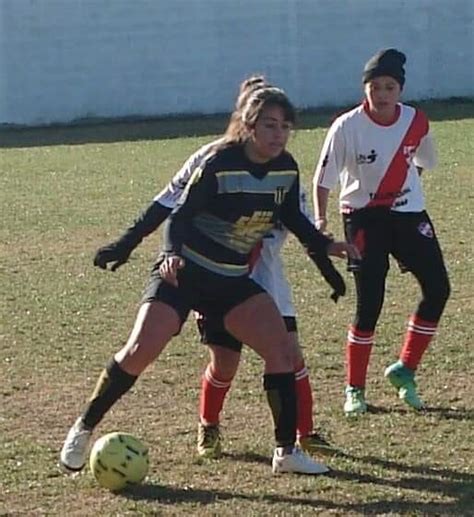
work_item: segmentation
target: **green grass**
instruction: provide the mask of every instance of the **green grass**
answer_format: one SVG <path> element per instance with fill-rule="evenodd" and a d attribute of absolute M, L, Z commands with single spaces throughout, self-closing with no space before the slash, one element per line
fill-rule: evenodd
<path fill-rule="evenodd" d="M 151 448 L 151 472 L 145 484 L 119 496 L 98 488 L 88 471 L 73 477 L 63 475 L 57 467 L 58 452 L 68 428 L 79 412 L 105 362 L 126 339 L 160 239 L 159 231 L 137 249 L 131 262 L 114 274 L 91 267 L 94 249 L 116 237 L 163 186 L 191 152 L 214 137 L 225 123 L 222 118 L 34 130 L 1 130 L 0 156 L 2 216 L 0 232 L 0 363 L 2 383 L 0 394 L 0 515 L 305 515 L 310 514 L 471 515 L 474 507 L 472 341 L 474 321 L 473 256 L 473 159 L 474 103 L 425 104 L 438 143 L 440 162 L 436 171 L 423 176 L 428 206 L 441 240 L 452 281 L 452 293 L 438 334 L 418 374 L 420 389 L 430 408 L 425 414 L 414 414 L 404 408 L 383 378 L 384 367 L 396 358 L 408 316 L 417 303 L 418 289 L 413 280 L 392 268 L 369 373 L 368 398 L 374 411 L 355 422 L 342 417 L 345 333 L 353 311 L 354 291 L 348 275 L 349 294 L 335 306 L 328 298 L 329 290 L 292 237 L 283 252 L 299 315 L 299 328 L 314 389 L 316 423 L 344 453 L 329 460 L 333 474 L 322 477 L 271 476 L 269 463 L 272 447 L 272 425 L 261 387 L 261 361 L 250 351 L 246 351 L 223 415 L 225 458 L 215 462 L 199 462 L 194 455 L 200 375 L 207 361 L 207 349 L 198 343 L 192 320 L 105 420 L 97 434 L 119 429 L 139 435 Z M 307 189 L 331 113 L 305 114 L 290 147 L 300 163 Z M 332 230 L 342 234 L 333 196 L 331 207 Z"/>

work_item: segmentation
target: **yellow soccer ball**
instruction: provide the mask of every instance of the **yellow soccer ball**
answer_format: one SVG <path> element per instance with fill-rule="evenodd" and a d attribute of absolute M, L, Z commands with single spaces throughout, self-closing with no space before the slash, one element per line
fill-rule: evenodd
<path fill-rule="evenodd" d="M 91 451 L 89 464 L 92 472 L 98 483 L 103 487 L 113 491 L 118 491 L 130 484 L 141 483 L 147 474 L 149 466 L 148 449 L 142 442 L 131 434 L 120 432 L 114 432 L 103 436 L 96 441 Z"/>

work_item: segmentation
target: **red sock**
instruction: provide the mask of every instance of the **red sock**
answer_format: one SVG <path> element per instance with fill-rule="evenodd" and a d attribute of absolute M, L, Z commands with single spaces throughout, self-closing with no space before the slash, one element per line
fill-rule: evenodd
<path fill-rule="evenodd" d="M 200 409 L 199 409 L 201 420 L 202 420 L 211 425 L 215 425 L 219 423 L 219 416 L 222 409 L 225 397 L 231 385 L 232 379 L 226 380 L 220 379 L 213 373 L 211 364 L 208 365 L 202 377 L 200 400 Z"/>
<path fill-rule="evenodd" d="M 301 366 L 295 373 L 297 405 L 297 433 L 299 437 L 308 436 L 313 430 L 313 421 L 312 417 L 313 405 L 313 400 L 311 387 L 309 379 L 309 373 L 303 362 Z"/>
<path fill-rule="evenodd" d="M 415 371 L 418 366 L 424 353 L 433 337 L 437 328 L 437 322 L 429 322 L 421 319 L 415 314 L 409 319 L 408 328 L 400 355 L 400 359 L 406 367 Z"/>
<path fill-rule="evenodd" d="M 354 387 L 365 388 L 367 371 L 374 338 L 374 331 L 362 331 L 351 325 L 348 332 L 346 347 L 346 360 L 347 384 Z"/>

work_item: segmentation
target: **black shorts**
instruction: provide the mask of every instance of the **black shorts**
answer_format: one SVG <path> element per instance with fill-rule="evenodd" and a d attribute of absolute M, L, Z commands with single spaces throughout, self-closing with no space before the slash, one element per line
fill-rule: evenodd
<path fill-rule="evenodd" d="M 354 272 L 357 296 L 356 315 L 353 323 L 361 330 L 372 331 L 377 323 L 384 302 L 386 277 L 390 266 L 389 255 L 393 256 L 402 267 L 414 275 L 422 289 L 423 297 L 417 309 L 417 315 L 427 321 L 438 321 L 449 293 L 449 281 L 440 246 L 432 222 L 426 212 L 397 212 L 382 208 L 370 208 L 359 210 L 343 217 L 346 240 L 356 245 L 362 256 L 361 260 L 349 262 L 349 269 Z"/>
<path fill-rule="evenodd" d="M 429 270 L 428 264 L 436 264 L 438 270 L 444 269 L 442 256 L 438 241 L 431 221 L 426 211 L 418 212 L 397 212 L 381 207 L 356 210 L 353 214 L 343 215 L 343 220 L 346 240 L 356 245 L 362 256 L 362 260 L 356 261 L 349 261 L 349 270 L 357 271 L 362 267 L 368 270 L 373 276 L 383 265 L 383 269 L 388 269 L 388 256 L 392 255 L 402 267 L 406 270 L 423 275 Z"/>
<path fill-rule="evenodd" d="M 211 272 L 197 265 L 190 260 L 186 260 L 185 266 L 177 273 L 178 287 L 173 286 L 162 279 L 159 274 L 160 260 L 154 265 L 141 302 L 160 301 L 172 307 L 178 313 L 182 326 L 191 310 L 197 311 L 213 321 L 222 321 L 227 313 L 233 308 L 256 294 L 265 293 L 264 289 L 247 276 L 228 277 Z"/>
<path fill-rule="evenodd" d="M 218 319 L 204 315 L 200 313 L 196 313 L 196 320 L 201 339 L 201 343 L 208 345 L 217 345 L 237 352 L 241 351 L 243 345 L 242 342 L 233 337 L 225 328 L 222 317 Z M 283 317 L 287 331 L 290 332 L 296 332 L 297 330 L 296 317 Z"/>

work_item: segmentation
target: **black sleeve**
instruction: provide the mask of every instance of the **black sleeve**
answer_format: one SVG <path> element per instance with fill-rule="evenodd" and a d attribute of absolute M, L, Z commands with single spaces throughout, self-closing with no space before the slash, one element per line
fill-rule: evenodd
<path fill-rule="evenodd" d="M 299 180 L 297 179 L 286 196 L 281 208 L 280 218 L 283 223 L 298 239 L 309 253 L 322 253 L 326 254 L 326 248 L 332 241 L 317 230 L 305 214 L 301 211 L 299 197 Z"/>
<path fill-rule="evenodd" d="M 203 210 L 208 205 L 209 201 L 217 193 L 217 181 L 214 173 L 208 170 L 197 169 L 189 181 L 184 192 L 176 206 L 171 213 L 168 219 L 164 234 L 165 244 L 164 250 L 166 254 L 181 255 L 182 244 L 187 240 L 187 236 L 192 229 L 191 220 L 196 213 Z"/>
<path fill-rule="evenodd" d="M 128 250 L 132 250 L 148 235 L 157 229 L 170 214 L 171 210 L 160 203 L 154 200 L 140 215 L 134 222 L 124 233 L 119 239 L 118 243 Z"/>
<path fill-rule="evenodd" d="M 303 246 L 311 259 L 316 265 L 324 278 L 333 289 L 334 291 L 330 297 L 336 302 L 339 296 L 344 296 L 346 290 L 344 280 L 333 264 L 327 253 L 327 247 L 333 241 L 321 233 L 315 227 L 301 210 L 299 199 L 299 181 L 298 177 L 286 197 L 281 209 L 280 218 L 284 225 L 296 236 Z"/>

